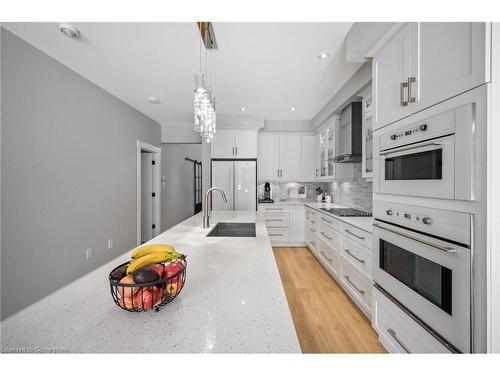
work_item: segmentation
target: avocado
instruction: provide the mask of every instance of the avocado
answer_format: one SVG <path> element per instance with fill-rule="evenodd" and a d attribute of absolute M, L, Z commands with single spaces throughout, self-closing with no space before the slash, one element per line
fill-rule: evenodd
<path fill-rule="evenodd" d="M 134 272 L 133 274 L 133 278 L 135 283 L 146 283 L 153 282 L 159 280 L 160 277 L 156 271 L 149 267 L 142 267 Z"/>
<path fill-rule="evenodd" d="M 121 280 L 125 275 L 128 264 L 126 264 L 122 266 L 117 268 L 111 272 L 111 276 L 110 274 L 112 280 L 117 282 Z"/>

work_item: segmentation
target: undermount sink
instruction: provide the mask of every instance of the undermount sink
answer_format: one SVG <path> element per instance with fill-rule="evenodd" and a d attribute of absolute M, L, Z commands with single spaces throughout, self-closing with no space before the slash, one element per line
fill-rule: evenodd
<path fill-rule="evenodd" d="M 222 222 L 216 224 L 212 230 L 207 234 L 207 237 L 256 237 L 255 223 L 238 223 Z"/>

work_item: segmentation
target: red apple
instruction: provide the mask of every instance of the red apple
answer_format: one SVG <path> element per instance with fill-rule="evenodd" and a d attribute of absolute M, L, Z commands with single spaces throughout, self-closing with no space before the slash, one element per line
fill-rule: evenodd
<path fill-rule="evenodd" d="M 134 308 L 133 303 L 133 299 L 128 297 L 125 297 L 119 300 L 119 304 L 120 306 L 125 308 L 126 309 L 132 310 Z"/>
<path fill-rule="evenodd" d="M 139 290 L 135 295 L 135 305 L 143 310 L 147 310 L 161 302 L 162 298 L 162 292 L 160 288 L 156 286 L 151 287 L 146 287 Z"/>
<path fill-rule="evenodd" d="M 119 294 L 124 297 L 127 298 L 132 298 L 138 289 L 137 287 L 118 287 L 117 289 Z M 132 275 L 127 275 L 120 280 L 120 284 L 134 284 L 134 281 Z"/>
<path fill-rule="evenodd" d="M 184 267 L 181 261 L 177 260 L 167 264 L 164 268 L 163 274 L 163 278 L 167 278 L 172 276 L 176 274 L 184 268 Z"/>
<path fill-rule="evenodd" d="M 162 264 L 151 264 L 153 265 L 149 265 L 148 267 L 153 269 L 160 277 L 161 279 L 162 277 L 165 266 Z"/>

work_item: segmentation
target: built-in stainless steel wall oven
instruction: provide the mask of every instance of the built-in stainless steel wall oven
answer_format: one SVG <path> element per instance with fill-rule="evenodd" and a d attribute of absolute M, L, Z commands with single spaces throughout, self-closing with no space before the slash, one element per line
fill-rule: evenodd
<path fill-rule="evenodd" d="M 462 200 L 475 200 L 474 186 L 475 128 L 475 103 L 471 103 L 420 121 L 395 128 L 393 127 L 377 136 L 375 140 L 378 145 L 378 182 L 373 186 L 376 193 Z"/>
<path fill-rule="evenodd" d="M 451 349 L 466 353 L 472 351 L 471 305 L 472 307 L 471 287 L 472 247 L 471 249 L 472 222 L 469 214 L 381 201 L 374 201 L 374 254 L 373 277 L 377 287 L 392 297 L 404 309 L 410 312 L 422 326 Z"/>

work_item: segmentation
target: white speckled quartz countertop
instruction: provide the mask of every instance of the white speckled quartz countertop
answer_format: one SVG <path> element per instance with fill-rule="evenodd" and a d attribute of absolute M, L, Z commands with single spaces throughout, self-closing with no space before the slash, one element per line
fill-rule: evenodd
<path fill-rule="evenodd" d="M 289 198 L 291 199 L 279 200 L 275 200 L 274 203 L 259 203 L 259 205 L 305 205 L 309 203 L 315 203 L 315 200 L 310 198 Z"/>
<path fill-rule="evenodd" d="M 212 213 L 211 228 L 203 229 L 201 213 L 190 218 L 153 239 L 148 243 L 170 243 L 187 255 L 188 267 L 185 287 L 177 298 L 158 312 L 151 311 L 140 313 L 125 312 L 115 305 L 110 294 L 108 275 L 113 267 L 130 259 L 130 252 L 121 256 L 70 284 L 1 323 L 1 345 L 3 350 L 22 347 L 57 348 L 64 352 L 99 352 L 222 353 L 300 353 L 300 347 L 265 226 L 260 214 L 252 211 L 220 211 Z M 218 221 L 225 222 L 256 222 L 256 238 L 204 237 Z"/>
<path fill-rule="evenodd" d="M 328 212 L 321 210 L 323 208 L 345 208 L 345 206 L 341 206 L 336 204 L 330 203 L 318 203 L 307 203 L 306 206 L 317 210 L 322 213 L 330 216 L 342 221 L 346 223 L 354 226 L 367 232 L 372 233 L 373 229 L 373 217 L 345 217 L 334 215 Z"/>

